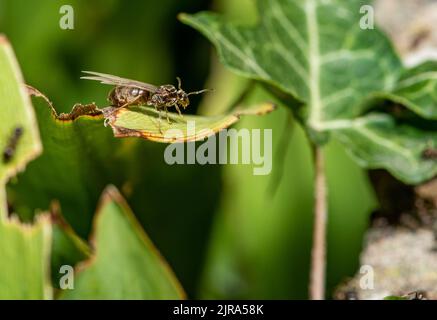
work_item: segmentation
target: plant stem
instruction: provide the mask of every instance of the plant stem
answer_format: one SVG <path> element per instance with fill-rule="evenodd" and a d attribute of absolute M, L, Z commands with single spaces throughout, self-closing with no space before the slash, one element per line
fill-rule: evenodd
<path fill-rule="evenodd" d="M 318 146 L 314 147 L 315 167 L 315 209 L 313 237 L 313 242 L 311 263 L 310 284 L 310 299 L 315 300 L 323 300 L 325 297 L 325 282 L 326 260 L 326 237 L 327 215 L 327 194 L 325 170 L 323 152 L 322 148 Z"/>

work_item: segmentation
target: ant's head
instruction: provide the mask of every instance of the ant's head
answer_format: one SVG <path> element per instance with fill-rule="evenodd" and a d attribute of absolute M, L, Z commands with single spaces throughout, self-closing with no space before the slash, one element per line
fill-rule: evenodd
<path fill-rule="evenodd" d="M 190 103 L 189 98 L 190 95 L 196 95 L 204 93 L 205 92 L 212 91 L 214 90 L 208 89 L 201 90 L 199 91 L 191 92 L 187 94 L 181 87 L 182 87 L 181 79 L 178 77 L 177 76 L 178 86 L 178 92 L 177 92 L 179 103 L 184 109 L 189 106 Z"/>

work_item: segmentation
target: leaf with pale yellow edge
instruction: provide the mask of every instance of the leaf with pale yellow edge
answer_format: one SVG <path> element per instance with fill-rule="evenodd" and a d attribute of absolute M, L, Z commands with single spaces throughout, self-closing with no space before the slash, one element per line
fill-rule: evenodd
<path fill-rule="evenodd" d="M 224 115 L 214 116 L 209 117 L 194 115 L 185 115 L 181 116 L 175 113 L 168 113 L 169 123 L 166 119 L 166 115 L 164 111 L 156 111 L 154 108 L 145 106 L 131 106 L 127 108 L 114 108 L 110 107 L 102 110 L 107 123 L 112 127 L 115 136 L 119 138 L 128 137 L 138 137 L 157 142 L 166 143 L 196 141 L 202 140 L 236 123 L 242 115 L 263 115 L 272 112 L 276 107 L 271 103 L 265 103 L 242 109 L 238 108 Z M 161 112 L 161 121 L 159 118 Z"/>

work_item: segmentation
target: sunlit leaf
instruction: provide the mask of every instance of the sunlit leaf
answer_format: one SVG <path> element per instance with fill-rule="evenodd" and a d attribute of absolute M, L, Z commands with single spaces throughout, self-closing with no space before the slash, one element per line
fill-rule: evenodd
<path fill-rule="evenodd" d="M 24 168 L 28 162 L 40 154 L 42 149 L 34 112 L 27 91 L 23 85 L 24 81 L 13 51 L 8 41 L 4 36 L 0 35 L 0 121 L 1 119 L 0 131 L 0 217 L 5 214 L 6 203 L 4 201 L 4 186 L 8 179 Z"/>
<path fill-rule="evenodd" d="M 13 220 L 7 216 L 7 206 L 4 187 L 6 182 L 18 172 L 24 169 L 28 162 L 40 154 L 41 150 L 41 145 L 33 109 L 25 87 L 19 67 L 12 49 L 6 38 L 0 34 L 0 149 L 1 153 L 0 166 L 0 299 L 48 299 L 52 297 L 52 292 L 50 284 L 50 267 L 51 229 L 50 221 L 47 216 L 40 216 L 33 225 L 23 225 L 14 216 Z"/>
<path fill-rule="evenodd" d="M 116 137 L 139 137 L 157 142 L 167 143 L 172 142 L 199 141 L 228 127 L 237 122 L 242 115 L 263 115 L 274 110 L 275 106 L 269 103 L 265 103 L 245 109 L 238 109 L 224 115 L 208 117 L 193 115 L 187 115 L 181 116 L 175 113 L 168 113 L 169 122 L 167 122 L 165 111 L 156 111 L 153 107 L 139 106 L 132 106 L 128 108 L 108 108 L 103 110 L 108 124 L 112 127 Z M 159 114 L 159 113 L 161 113 L 161 120 Z"/>

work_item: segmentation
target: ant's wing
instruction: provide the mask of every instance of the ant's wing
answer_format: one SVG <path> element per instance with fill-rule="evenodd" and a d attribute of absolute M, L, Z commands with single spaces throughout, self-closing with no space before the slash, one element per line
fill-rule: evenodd
<path fill-rule="evenodd" d="M 92 76 L 85 76 L 80 78 L 83 79 L 99 81 L 103 84 L 128 87 L 133 87 L 145 90 L 154 93 L 158 88 L 151 84 L 141 82 L 129 79 L 119 77 L 112 75 L 101 73 L 89 71 L 81 71 Z"/>

